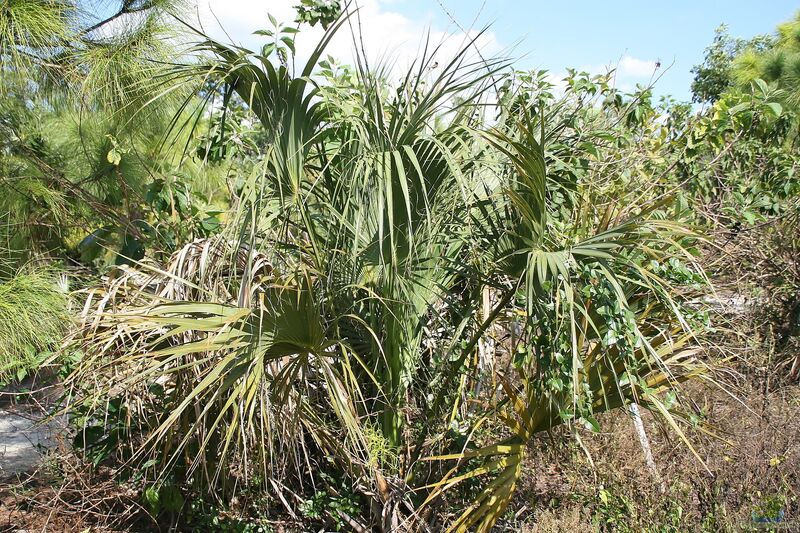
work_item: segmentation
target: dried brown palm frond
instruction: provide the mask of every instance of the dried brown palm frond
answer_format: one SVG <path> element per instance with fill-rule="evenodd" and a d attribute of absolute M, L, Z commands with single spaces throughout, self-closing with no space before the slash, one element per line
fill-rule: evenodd
<path fill-rule="evenodd" d="M 207 484 L 229 489 L 232 478 L 261 479 L 271 491 L 281 484 L 304 485 L 321 461 L 333 461 L 346 470 L 359 470 L 359 456 L 367 464 L 364 442 L 354 405 L 359 399 L 345 344 L 325 341 L 322 320 L 313 305 L 314 295 L 308 279 L 300 276 L 278 279 L 266 255 L 220 237 L 191 243 L 174 254 L 165 268 L 152 263 L 118 269 L 101 289 L 88 290 L 78 342 L 84 347 L 84 358 L 67 384 L 72 391 L 72 410 L 84 413 L 84 435 L 101 427 L 105 438 L 126 439 L 114 445 L 126 451 L 122 455 L 166 472 L 178 466 Z M 117 429 L 109 431 L 109 421 L 95 418 L 107 415 L 109 402 L 121 404 Z M 98 444 L 85 442 L 88 449 Z"/>
<path fill-rule="evenodd" d="M 109 322 L 104 320 L 111 313 L 144 312 L 147 307 L 160 301 L 169 302 L 182 301 L 213 302 L 236 306 L 239 301 L 249 304 L 255 294 L 270 278 L 273 268 L 265 254 L 251 251 L 246 245 L 239 245 L 221 236 L 205 239 L 198 239 L 172 254 L 166 266 L 147 260 L 138 263 L 136 269 L 121 264 L 103 279 L 103 286 L 87 289 L 83 310 L 80 315 L 81 327 L 80 335 L 85 338 L 97 336 L 102 328 L 107 328 Z M 128 330 L 119 330 L 118 342 L 123 343 L 132 341 Z M 161 332 L 150 332 L 155 335 Z"/>

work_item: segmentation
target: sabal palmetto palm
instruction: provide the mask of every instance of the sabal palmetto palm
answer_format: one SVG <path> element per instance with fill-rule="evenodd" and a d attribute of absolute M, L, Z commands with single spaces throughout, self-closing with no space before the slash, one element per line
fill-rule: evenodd
<path fill-rule="evenodd" d="M 528 437 L 559 423 L 594 422 L 594 414 L 635 401 L 669 415 L 656 394 L 695 372 L 679 310 L 664 283 L 647 266 L 679 252 L 680 228 L 650 218 L 647 211 L 592 207 L 591 190 L 575 198 L 574 219 L 552 225 L 547 201 L 552 190 L 545 168 L 546 124 L 524 113 L 503 121 L 504 130 L 482 131 L 482 112 L 504 64 L 470 60 L 469 45 L 436 70 L 430 68 L 437 49 L 428 50 L 392 92 L 379 75 L 360 64 L 354 84 L 337 89 L 336 108 L 311 78 L 323 48 L 345 19 L 333 24 L 298 77 L 260 55 L 205 39 L 196 49 L 207 55 L 176 72 L 177 78 L 215 83 L 225 105 L 235 92 L 270 132 L 260 168 L 247 181 L 221 238 L 187 246 L 166 269 L 146 264 L 114 280 L 87 301 L 84 339 L 87 355 L 71 381 L 83 406 L 91 409 L 114 395 L 125 397 L 137 459 L 155 459 L 161 473 L 176 466 L 193 479 L 225 486 L 229 478 L 259 475 L 290 513 L 296 501 L 293 489 L 322 481 L 317 471 L 330 465 L 362 494 L 374 498 L 384 527 L 423 527 L 413 504 L 431 507 L 460 480 L 500 472 L 452 527 L 489 529 L 510 501 Z M 478 344 L 511 313 L 521 318 L 520 349 L 513 371 L 496 377 L 503 387 L 488 394 L 487 416 L 496 416 L 509 427 L 510 441 L 472 451 L 453 449 L 444 431 L 456 417 Z M 484 460 L 478 469 L 464 470 L 464 459 Z M 430 464 L 456 460 L 451 472 Z"/>

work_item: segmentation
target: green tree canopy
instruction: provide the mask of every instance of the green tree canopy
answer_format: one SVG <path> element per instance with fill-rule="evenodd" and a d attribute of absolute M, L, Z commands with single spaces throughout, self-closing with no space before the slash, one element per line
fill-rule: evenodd
<path fill-rule="evenodd" d="M 703 63 L 693 67 L 691 72 L 695 75 L 691 88 L 693 102 L 716 102 L 725 91 L 734 85 L 734 60 L 746 51 L 753 53 L 760 53 L 770 49 L 773 45 L 773 39 L 769 36 L 760 35 L 749 39 L 734 38 L 729 35 L 727 26 L 722 24 L 715 31 L 715 36 L 711 45 L 706 48 Z"/>

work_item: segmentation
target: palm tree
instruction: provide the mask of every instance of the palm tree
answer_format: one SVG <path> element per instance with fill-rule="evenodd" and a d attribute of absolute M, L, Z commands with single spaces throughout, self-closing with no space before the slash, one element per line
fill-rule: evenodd
<path fill-rule="evenodd" d="M 222 237 L 188 244 L 165 267 L 144 262 L 88 294 L 82 339 L 87 357 L 70 381 L 87 421 L 111 399 L 122 400 L 128 418 L 121 431 L 133 446 L 122 454 L 154 469 L 157 480 L 175 470 L 197 482 L 234 491 L 236 477 L 259 478 L 291 513 L 297 493 L 324 479 L 317 472 L 330 468 L 378 506 L 375 519 L 385 528 L 423 527 L 421 516 L 462 480 L 495 474 L 450 529 L 491 528 L 510 501 L 530 436 L 559 424 L 596 424 L 596 414 L 635 402 L 663 415 L 682 436 L 680 427 L 659 395 L 702 369 L 692 356 L 693 339 L 672 290 L 649 266 L 686 252 L 678 244 L 687 234 L 680 226 L 658 219 L 653 210 L 600 206 L 590 186 L 568 192 L 547 173 L 548 145 L 563 128 L 525 109 L 509 111 L 494 130 L 484 128 L 486 109 L 503 74 L 504 61 L 471 60 L 471 44 L 432 70 L 439 49 L 430 46 L 395 88 L 385 82 L 389 70 L 371 70 L 359 61 L 349 85 L 324 84 L 313 77 L 318 60 L 343 18 L 333 25 L 297 76 L 281 61 L 206 38 L 195 47 L 200 57 L 174 72 L 183 82 L 209 84 L 222 96 L 221 113 L 236 94 L 261 122 L 267 135 L 257 170 L 246 181 Z M 480 420 L 492 417 L 506 425 L 508 438 L 494 444 L 460 450 L 446 430 L 462 421 L 462 399 L 476 380 L 485 384 Z M 518 329 L 510 370 L 489 377 L 476 375 L 478 345 L 499 329 Z M 573 195 L 570 217 L 559 218 L 550 206 L 555 191 Z"/>

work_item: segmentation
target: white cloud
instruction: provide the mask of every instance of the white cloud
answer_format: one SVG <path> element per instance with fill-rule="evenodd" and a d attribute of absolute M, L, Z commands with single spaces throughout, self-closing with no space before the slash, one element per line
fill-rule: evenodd
<path fill-rule="evenodd" d="M 452 31 L 433 26 L 431 18 L 413 19 L 390 9 L 395 0 L 358 0 L 359 9 L 338 32 L 326 49 L 326 53 L 344 62 L 353 63 L 356 47 L 363 46 L 371 65 L 378 61 L 387 61 L 392 63 L 396 69 L 403 69 L 422 54 L 426 37 L 430 40 L 431 46 L 442 45 L 437 59 L 440 63 L 453 55 L 466 44 L 467 38 L 461 30 Z M 196 3 L 201 25 L 211 36 L 226 42 L 231 41 L 253 50 L 258 50 L 266 38 L 253 35 L 253 31 L 270 27 L 267 13 L 273 14 L 281 22 L 291 24 L 295 16 L 293 7 L 300 0 L 276 0 L 265 2 L 261 0 L 192 0 Z M 298 64 L 310 55 L 323 33 L 320 27 L 311 28 L 304 26 L 296 38 Z M 485 57 L 490 57 L 499 53 L 502 48 L 493 32 L 486 32 L 477 39 L 476 43 Z M 471 30 L 468 34 L 471 39 L 477 36 L 477 32 Z"/>
<path fill-rule="evenodd" d="M 621 58 L 617 70 L 618 76 L 623 76 L 627 78 L 638 78 L 642 79 L 651 77 L 656 70 L 656 66 L 657 62 L 653 60 L 645 60 L 626 55 Z"/>

